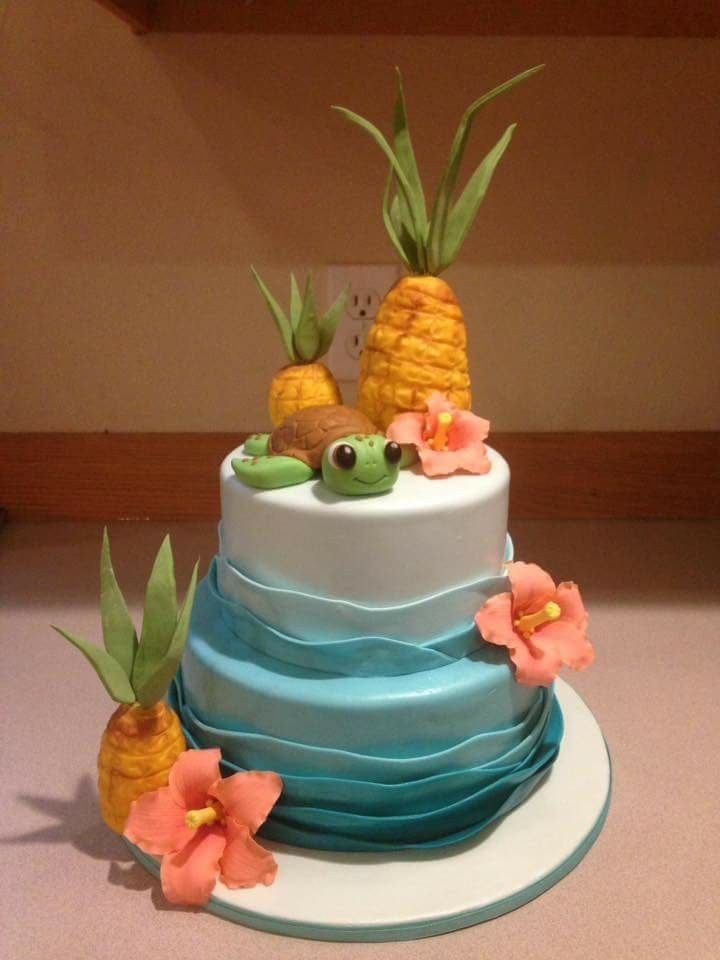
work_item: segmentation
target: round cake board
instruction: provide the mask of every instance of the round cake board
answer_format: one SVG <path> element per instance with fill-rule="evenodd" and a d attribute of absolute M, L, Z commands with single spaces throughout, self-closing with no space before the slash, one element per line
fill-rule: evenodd
<path fill-rule="evenodd" d="M 556 681 L 556 692 L 564 714 L 565 730 L 560 752 L 551 772 L 523 804 L 471 841 L 433 851 L 413 850 L 388 853 L 328 853 L 262 841 L 274 853 L 280 869 L 273 886 L 231 891 L 219 881 L 205 909 L 226 919 L 268 932 L 327 941 L 385 941 L 414 939 L 446 933 L 500 916 L 529 902 L 563 878 L 580 862 L 600 833 L 608 811 L 611 783 L 610 759 L 601 730 L 587 706 L 566 682 Z M 159 862 L 129 843 L 135 858 L 154 874 L 159 875 Z"/>

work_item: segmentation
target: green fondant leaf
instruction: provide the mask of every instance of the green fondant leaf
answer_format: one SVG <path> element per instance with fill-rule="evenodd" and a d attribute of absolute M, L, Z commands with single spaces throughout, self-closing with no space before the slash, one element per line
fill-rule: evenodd
<path fill-rule="evenodd" d="M 291 273 L 291 285 L 290 308 L 290 320 L 293 332 L 297 327 L 302 310 L 302 300 L 297 282 L 294 273 Z"/>
<path fill-rule="evenodd" d="M 493 174 L 511 139 L 516 125 L 512 124 L 505 132 L 493 149 L 489 152 L 470 178 L 460 197 L 453 207 L 449 215 L 441 249 L 438 270 L 444 269 L 452 263 L 460 249 L 473 222 L 491 181 Z"/>
<path fill-rule="evenodd" d="M 366 131 L 381 149 L 389 160 L 411 215 L 413 233 L 421 242 L 423 232 L 421 215 L 419 211 L 422 198 L 417 196 L 406 176 L 401 164 L 385 138 L 378 128 L 361 116 L 343 107 L 333 106 L 332 108 Z"/>
<path fill-rule="evenodd" d="M 164 697 L 171 682 L 176 673 L 186 645 L 197 583 L 198 563 L 196 562 L 181 611 L 169 644 L 161 661 L 159 661 L 137 689 L 137 698 L 141 705 L 147 707 L 152 705 Z"/>
<path fill-rule="evenodd" d="M 401 71 L 396 68 L 398 88 L 394 114 L 394 147 L 397 158 L 410 186 L 415 203 L 414 209 L 417 232 L 415 236 L 418 262 L 422 269 L 426 266 L 424 243 L 427 232 L 427 215 L 424 191 L 412 144 L 408 123 Z M 412 236 L 413 211 L 409 209 L 403 194 L 398 194 L 398 203 L 401 213 L 401 219 Z"/>
<path fill-rule="evenodd" d="M 331 345 L 340 320 L 344 314 L 350 290 L 349 284 L 340 294 L 333 304 L 328 309 L 320 321 L 319 326 L 319 346 L 316 354 L 316 358 L 320 358 L 326 354 Z"/>
<path fill-rule="evenodd" d="M 532 76 L 542 69 L 544 65 L 538 65 L 510 79 L 479 98 L 470 105 L 464 113 L 457 130 L 450 151 L 449 160 L 437 192 L 430 221 L 428 244 L 429 265 L 431 272 L 437 272 L 442 259 L 442 249 L 452 198 L 463 158 L 475 116 L 484 106 L 503 93 Z"/>
<path fill-rule="evenodd" d="M 401 246 L 413 265 L 413 272 L 422 272 L 423 268 L 419 254 L 418 244 L 412 234 L 412 230 L 407 218 L 407 209 L 403 202 L 400 194 L 396 193 L 390 205 L 390 216 Z"/>
<path fill-rule="evenodd" d="M 248 485 L 262 489 L 271 489 L 298 484 L 308 480 L 316 473 L 311 467 L 296 458 L 285 456 L 268 456 L 245 460 L 237 458 L 231 461 L 232 467 L 239 479 Z"/>
<path fill-rule="evenodd" d="M 293 345 L 293 335 L 292 326 L 282 309 L 256 270 L 251 265 L 251 270 L 257 285 L 274 319 L 279 332 L 288 357 L 291 362 L 297 362 L 298 358 Z"/>
<path fill-rule="evenodd" d="M 123 669 L 128 679 L 132 676 L 133 666 L 138 644 L 136 632 L 124 598 L 116 579 L 112 563 L 108 533 L 105 527 L 103 534 L 100 574 L 101 584 L 101 596 L 100 600 L 103 635 L 105 650 Z"/>
<path fill-rule="evenodd" d="M 400 257 L 410 270 L 416 272 L 420 270 L 417 261 L 417 253 L 414 242 L 407 250 L 400 239 L 401 225 L 398 218 L 394 218 L 390 201 L 391 192 L 395 179 L 393 169 L 391 165 L 383 198 L 382 213 L 385 227 L 392 243 Z"/>
<path fill-rule="evenodd" d="M 136 691 L 142 687 L 150 674 L 154 673 L 163 660 L 169 648 L 177 623 L 177 601 L 172 550 L 169 535 L 164 539 L 158 552 L 147 584 L 141 638 L 132 675 L 132 683 Z"/>
<path fill-rule="evenodd" d="M 121 703 L 133 703 L 136 697 L 124 668 L 105 650 L 67 632 L 61 628 L 53 625 L 53 629 L 67 640 L 81 652 L 91 664 L 109 695 L 115 701 Z"/>
<path fill-rule="evenodd" d="M 301 360 L 308 362 L 316 359 L 320 342 L 319 323 L 312 284 L 312 278 L 310 274 L 307 279 L 302 299 L 302 308 L 298 322 L 293 334 L 293 340 L 296 352 Z"/>

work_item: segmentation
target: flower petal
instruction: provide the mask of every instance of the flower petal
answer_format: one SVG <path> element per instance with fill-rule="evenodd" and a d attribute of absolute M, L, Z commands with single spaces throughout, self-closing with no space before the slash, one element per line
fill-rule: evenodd
<path fill-rule="evenodd" d="M 533 633 L 532 640 L 533 644 L 544 651 L 552 652 L 562 663 L 575 670 L 582 670 L 591 665 L 594 660 L 594 651 L 586 636 L 574 623 L 561 618 L 555 622 L 544 624 Z"/>
<path fill-rule="evenodd" d="M 220 872 L 219 864 L 227 843 L 225 832 L 221 827 L 202 827 L 195 831 L 195 835 L 182 850 L 164 857 L 161 866 L 161 879 L 163 892 L 167 900 L 172 903 L 192 905 L 202 905 L 209 899 Z"/>
<path fill-rule="evenodd" d="M 223 883 L 230 888 L 245 888 L 252 887 L 260 883 L 266 886 L 272 884 L 277 873 L 278 866 L 272 854 L 259 845 L 250 835 L 247 827 L 237 824 L 230 820 L 227 824 L 228 841 L 220 863 Z"/>
<path fill-rule="evenodd" d="M 490 428 L 490 422 L 468 411 L 458 411 L 454 413 L 448 440 L 449 449 L 453 450 L 471 447 L 479 447 L 484 449 L 483 441 L 487 438 Z"/>
<path fill-rule="evenodd" d="M 186 808 L 176 801 L 169 787 L 163 787 L 142 795 L 132 803 L 124 831 L 125 836 L 147 853 L 155 855 L 173 853 L 183 848 L 192 837 L 193 832 L 185 823 Z"/>
<path fill-rule="evenodd" d="M 227 816 L 249 828 L 253 835 L 265 821 L 270 811 L 277 801 L 283 787 L 282 779 L 275 772 L 265 771 L 250 771 L 235 774 L 227 778 L 218 780 L 210 789 L 210 794 L 219 800 Z"/>
<path fill-rule="evenodd" d="M 449 475 L 457 471 L 458 467 L 458 453 L 449 451 L 437 451 L 425 444 L 418 447 L 418 454 L 420 458 L 422 469 L 426 476 L 444 476 Z"/>
<path fill-rule="evenodd" d="M 475 617 L 475 622 L 484 640 L 494 644 L 509 647 L 516 645 L 517 639 L 512 623 L 512 597 L 510 593 L 502 593 L 489 598 Z"/>
<path fill-rule="evenodd" d="M 518 683 L 527 686 L 549 686 L 555 678 L 561 666 L 561 659 L 553 650 L 539 647 L 533 642 L 532 646 L 518 637 L 516 646 L 510 650 L 510 656 L 516 668 L 515 678 Z M 537 633 L 531 638 L 534 642 Z"/>
<path fill-rule="evenodd" d="M 422 443 L 422 437 L 425 418 L 423 414 L 410 412 L 398 414 L 389 425 L 386 431 L 386 435 L 387 439 L 402 444 L 411 444 L 418 445 Z"/>
<path fill-rule="evenodd" d="M 548 573 L 536 564 L 519 561 L 506 564 L 507 573 L 510 580 L 513 598 L 514 615 L 516 619 L 525 614 L 537 612 L 549 601 L 555 598 L 556 589 L 554 582 Z"/>
<path fill-rule="evenodd" d="M 458 468 L 476 474 L 484 474 L 490 471 L 491 465 L 485 445 L 481 443 L 479 445 L 458 449 L 456 453 Z"/>
<path fill-rule="evenodd" d="M 169 780 L 169 787 L 177 803 L 183 805 L 187 811 L 205 807 L 210 786 L 221 777 L 219 764 L 221 756 L 221 749 L 214 749 L 189 750 L 181 753 L 170 771 Z"/>
<path fill-rule="evenodd" d="M 452 413 L 454 418 L 457 407 L 444 394 L 439 391 L 433 391 L 428 397 L 426 401 L 427 409 L 427 415 L 425 419 L 425 427 L 424 436 L 425 438 L 434 436 L 437 430 L 438 424 L 438 418 L 441 413 Z"/>
<path fill-rule="evenodd" d="M 555 599 L 561 607 L 563 619 L 567 619 L 574 623 L 583 634 L 587 631 L 589 616 L 583 602 L 578 586 L 572 582 L 563 582 L 558 585 Z"/>

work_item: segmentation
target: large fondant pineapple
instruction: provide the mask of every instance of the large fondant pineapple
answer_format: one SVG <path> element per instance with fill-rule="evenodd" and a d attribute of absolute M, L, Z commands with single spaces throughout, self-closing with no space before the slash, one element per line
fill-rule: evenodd
<path fill-rule="evenodd" d="M 252 270 L 256 283 L 274 319 L 290 362 L 278 372 L 271 383 L 269 394 L 269 411 L 273 425 L 278 426 L 288 417 L 307 407 L 332 404 L 342 404 L 342 397 L 337 383 L 330 370 L 318 360 L 328 352 L 339 321 L 344 311 L 348 292 L 344 290 L 324 315 L 319 314 L 316 306 L 311 277 L 307 278 L 302 295 L 294 275 L 291 275 L 291 289 L 289 317 L 285 312 L 257 272 Z"/>
<path fill-rule="evenodd" d="M 108 536 L 105 530 L 101 556 L 101 610 L 104 650 L 58 627 L 53 628 L 83 653 L 95 670 L 110 696 L 120 705 L 111 717 L 103 734 L 98 759 L 98 787 L 103 818 L 114 831 L 122 833 L 132 802 L 144 793 L 167 784 L 170 769 L 186 745 L 178 717 L 163 699 L 176 672 L 186 644 L 197 579 L 196 563 L 182 608 L 178 610 L 172 553 L 169 537 L 165 538 L 158 552 L 147 587 L 140 643 L 113 569 Z"/>
<path fill-rule="evenodd" d="M 487 103 L 540 70 L 542 65 L 529 69 L 490 91 L 470 105 L 462 117 L 431 212 L 427 210 L 426 200 L 409 133 L 401 76 L 399 72 L 392 147 L 377 128 L 361 116 L 340 106 L 334 108 L 367 132 L 381 148 L 391 165 L 383 202 L 383 221 L 394 247 L 410 272 L 387 293 L 370 331 L 362 357 L 357 406 L 379 427 L 385 429 L 398 412 L 425 410 L 428 395 L 439 390 L 461 409 L 470 409 L 471 394 L 466 345 L 466 330 L 462 310 L 452 289 L 439 275 L 454 261 L 473 222 L 495 170 L 512 137 L 515 125 L 511 125 L 481 162 L 455 201 L 453 197 L 462 160 L 475 116 Z"/>

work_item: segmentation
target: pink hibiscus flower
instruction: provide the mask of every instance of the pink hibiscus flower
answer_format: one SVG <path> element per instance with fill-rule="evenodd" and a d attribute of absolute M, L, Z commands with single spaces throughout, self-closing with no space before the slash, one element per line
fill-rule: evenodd
<path fill-rule="evenodd" d="M 548 573 L 535 564 L 517 562 L 506 565 L 512 592 L 497 595 L 489 599 L 475 617 L 476 625 L 487 642 L 507 647 L 516 669 L 516 678 L 519 683 L 530 686 L 549 686 L 563 664 L 575 670 L 582 670 L 591 665 L 594 659 L 594 651 L 586 635 L 588 616 L 577 585 L 571 582 L 560 583 L 557 587 Z"/>
<path fill-rule="evenodd" d="M 144 794 L 132 804 L 123 835 L 150 855 L 162 855 L 161 878 L 163 893 L 169 902 L 199 906 L 208 900 L 219 875 L 227 887 L 236 888 L 271 884 L 275 879 L 277 864 L 271 853 L 255 842 L 253 836 L 264 822 L 282 791 L 282 779 L 273 772 L 242 772 L 222 780 L 219 765 L 221 754 L 219 749 L 188 750 L 180 755 L 170 771 L 168 786 Z"/>
<path fill-rule="evenodd" d="M 427 476 L 447 475 L 463 470 L 477 474 L 487 473 L 491 467 L 484 442 L 489 433 L 490 423 L 468 411 L 460 410 L 441 393 L 435 390 L 427 399 L 427 413 L 410 412 L 398 414 L 393 420 L 386 431 L 387 438 L 400 444 L 410 444 L 416 446 L 423 471 Z"/>

